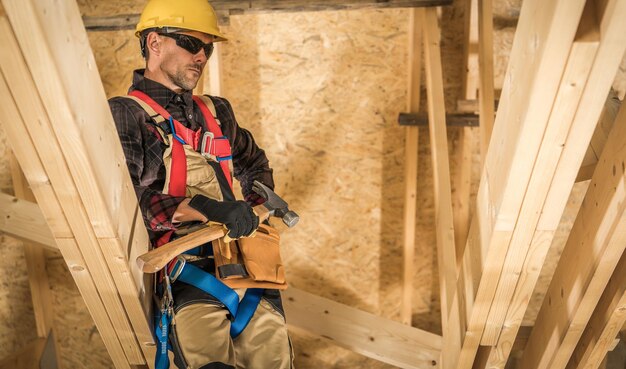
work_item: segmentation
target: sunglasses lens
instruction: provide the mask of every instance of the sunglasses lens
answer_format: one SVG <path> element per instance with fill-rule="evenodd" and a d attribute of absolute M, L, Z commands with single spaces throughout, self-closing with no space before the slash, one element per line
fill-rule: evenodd
<path fill-rule="evenodd" d="M 193 54 L 198 53 L 202 48 L 207 58 L 211 57 L 214 47 L 213 43 L 209 43 L 205 44 L 199 39 L 195 37 L 187 35 L 174 33 L 161 33 L 161 35 L 172 38 L 176 41 L 177 46 L 178 46 Z"/>
<path fill-rule="evenodd" d="M 182 35 L 178 37 L 176 41 L 177 45 L 193 54 L 195 54 L 201 50 L 203 48 L 204 44 L 203 42 L 195 38 L 193 38 L 183 35 Z"/>

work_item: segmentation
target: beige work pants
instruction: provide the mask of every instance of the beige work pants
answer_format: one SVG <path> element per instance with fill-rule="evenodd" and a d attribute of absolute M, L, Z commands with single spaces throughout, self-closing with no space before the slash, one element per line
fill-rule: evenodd
<path fill-rule="evenodd" d="M 203 302 L 195 303 L 181 308 L 176 314 L 174 319 L 175 323 L 172 327 L 175 336 L 174 349 L 179 349 L 187 369 L 226 369 L 230 368 L 245 369 L 293 369 L 293 354 L 284 318 L 270 303 L 262 298 L 254 315 L 248 325 L 240 335 L 232 340 L 230 336 L 230 321 L 227 316 L 228 311 L 219 305 Z"/>

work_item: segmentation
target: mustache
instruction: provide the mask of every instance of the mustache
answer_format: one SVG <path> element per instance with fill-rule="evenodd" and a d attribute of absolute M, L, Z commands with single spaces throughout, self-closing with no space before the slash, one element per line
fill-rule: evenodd
<path fill-rule="evenodd" d="M 188 68 L 197 70 L 198 72 L 202 72 L 203 66 L 203 65 L 198 63 L 194 63 L 189 65 L 188 64 Z"/>

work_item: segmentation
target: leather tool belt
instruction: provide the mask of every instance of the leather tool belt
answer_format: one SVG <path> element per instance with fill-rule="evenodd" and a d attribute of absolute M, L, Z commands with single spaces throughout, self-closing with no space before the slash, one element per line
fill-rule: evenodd
<path fill-rule="evenodd" d="M 227 243 L 220 239 L 213 242 L 213 251 L 215 259 L 217 278 L 231 288 L 255 288 L 284 289 L 288 287 L 285 277 L 285 272 L 280 253 L 280 237 L 276 229 L 261 223 L 254 236 L 243 238 Z"/>

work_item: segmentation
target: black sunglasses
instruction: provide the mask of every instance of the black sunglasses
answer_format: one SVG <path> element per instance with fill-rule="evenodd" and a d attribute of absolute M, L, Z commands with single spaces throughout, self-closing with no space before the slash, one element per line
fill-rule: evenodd
<path fill-rule="evenodd" d="M 188 35 L 177 33 L 158 33 L 159 35 L 171 38 L 176 41 L 176 45 L 184 49 L 194 55 L 198 53 L 202 49 L 204 49 L 204 52 L 207 59 L 211 56 L 214 49 L 213 43 L 206 43 L 206 44 L 199 39 L 195 37 Z"/>

